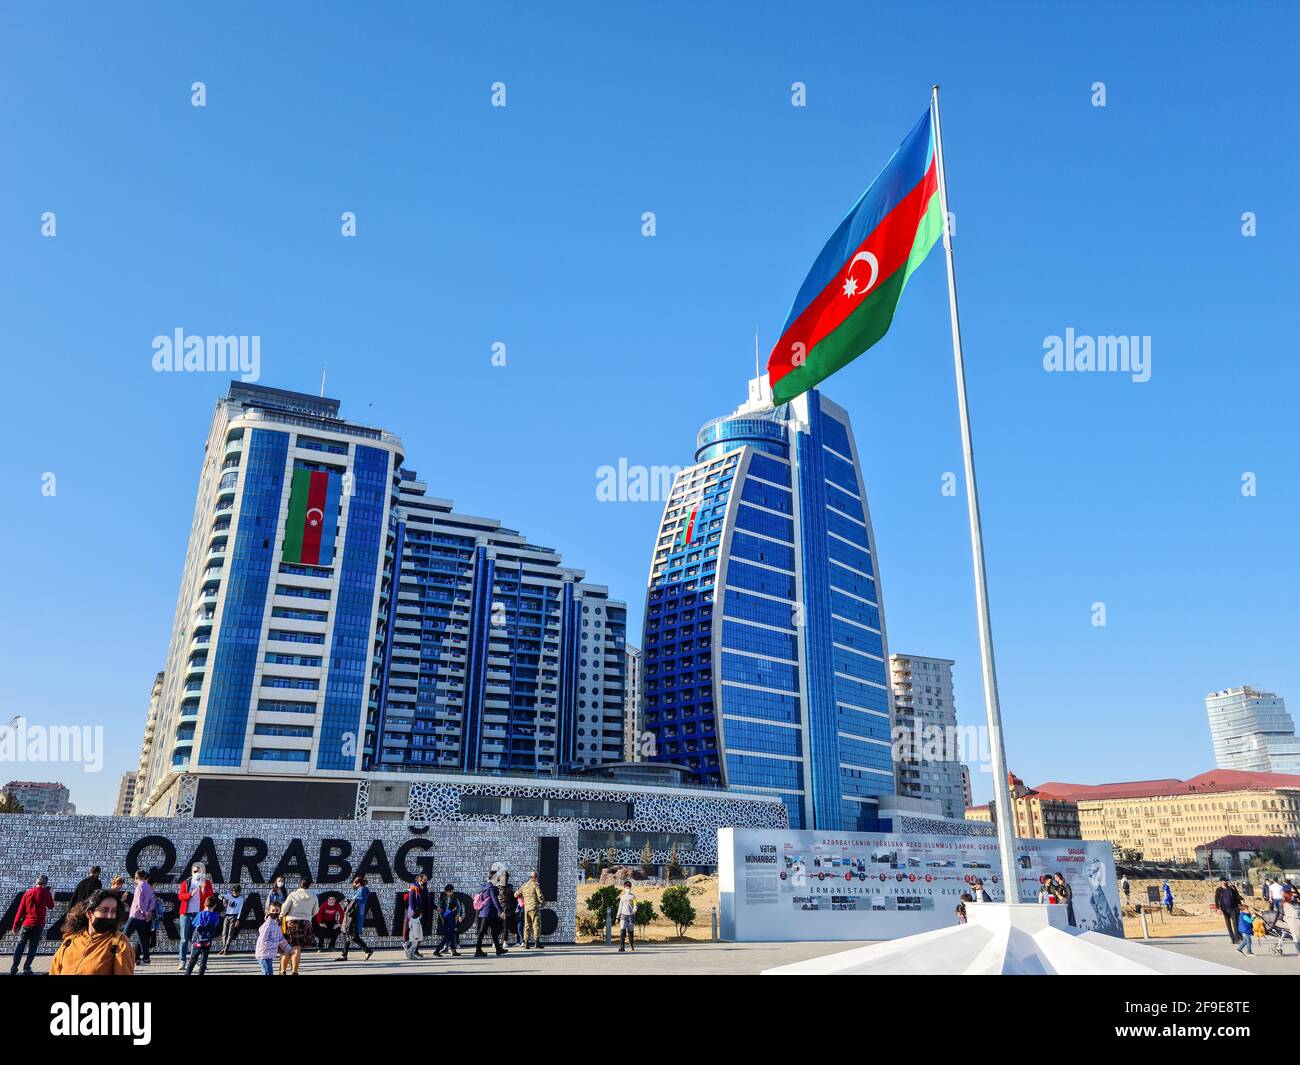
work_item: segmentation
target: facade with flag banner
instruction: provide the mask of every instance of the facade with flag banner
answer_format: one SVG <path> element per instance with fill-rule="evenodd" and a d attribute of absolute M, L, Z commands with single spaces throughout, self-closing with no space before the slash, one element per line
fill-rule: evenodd
<path fill-rule="evenodd" d="M 571 763 L 618 761 L 622 754 L 626 607 L 548 548 L 536 546 L 495 520 L 456 514 L 450 502 L 427 496 L 396 435 L 340 418 L 338 400 L 236 382 L 216 407 L 209 434 L 152 738 L 139 780 L 138 812 L 167 815 L 175 805 L 179 778 L 240 772 L 268 777 L 349 777 L 375 770 L 546 771 Z"/>
<path fill-rule="evenodd" d="M 283 562 L 327 567 L 332 563 L 338 522 L 341 474 L 327 469 L 318 470 L 296 465 L 292 477 L 288 512 L 283 543 Z"/>
<path fill-rule="evenodd" d="M 766 376 L 750 382 L 750 400 L 729 416 L 707 423 L 698 434 L 694 465 L 679 473 L 665 507 L 651 563 L 642 651 L 642 726 L 656 738 L 654 760 L 687 765 L 709 783 L 782 799 L 792 827 L 848 831 L 875 828 L 878 797 L 893 794 L 886 637 L 870 517 L 849 415 L 814 389 L 774 407 Z"/>

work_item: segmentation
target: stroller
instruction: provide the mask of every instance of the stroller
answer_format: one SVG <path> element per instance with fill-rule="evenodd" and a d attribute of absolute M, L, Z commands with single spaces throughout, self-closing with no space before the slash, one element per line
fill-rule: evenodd
<path fill-rule="evenodd" d="M 1265 925 L 1265 939 L 1270 947 L 1273 955 L 1280 956 L 1284 955 L 1284 945 L 1289 942 L 1294 943 L 1293 938 L 1280 914 L 1275 911 L 1271 910 L 1260 915 Z"/>

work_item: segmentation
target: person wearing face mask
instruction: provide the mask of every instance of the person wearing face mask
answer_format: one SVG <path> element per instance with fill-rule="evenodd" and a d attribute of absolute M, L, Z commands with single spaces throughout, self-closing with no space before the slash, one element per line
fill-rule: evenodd
<path fill-rule="evenodd" d="M 64 937 L 51 963 L 50 975 L 134 975 L 135 955 L 129 941 L 119 930 L 123 913 L 117 894 L 101 889 L 69 911 L 63 925 Z"/>
<path fill-rule="evenodd" d="M 191 876 L 179 884 L 177 893 L 180 917 L 180 938 L 178 971 L 185 971 L 186 963 L 190 950 L 190 941 L 194 923 L 204 908 L 208 899 L 214 894 L 214 887 L 202 863 L 195 863 L 192 867 Z"/>
<path fill-rule="evenodd" d="M 262 975 L 270 976 L 275 974 L 275 961 L 277 957 L 291 955 L 293 948 L 285 938 L 280 926 L 280 904 L 268 903 L 265 919 L 260 929 L 254 952 Z"/>
<path fill-rule="evenodd" d="M 239 933 L 239 926 L 245 901 L 240 884 L 235 883 L 221 897 L 222 905 L 221 955 L 228 955 L 232 946 L 237 940 Z"/>
<path fill-rule="evenodd" d="M 347 961 L 350 946 L 354 943 L 364 951 L 367 961 L 374 954 L 373 950 L 367 946 L 361 936 L 364 925 L 370 892 L 363 875 L 355 875 L 352 881 L 354 892 L 353 898 L 347 901 L 344 907 L 343 924 L 343 943 L 341 960 Z"/>
<path fill-rule="evenodd" d="M 267 902 L 268 907 L 274 904 L 282 907 L 288 895 L 284 876 L 280 875 L 273 878 L 273 879 Z"/>

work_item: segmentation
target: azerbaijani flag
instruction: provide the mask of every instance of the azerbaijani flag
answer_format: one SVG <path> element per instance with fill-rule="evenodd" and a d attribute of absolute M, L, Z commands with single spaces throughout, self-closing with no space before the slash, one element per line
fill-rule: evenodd
<path fill-rule="evenodd" d="M 943 219 L 940 204 L 931 111 L 927 110 L 881 172 L 836 229 L 815 262 L 792 305 L 780 337 L 769 358 L 768 371 L 775 404 L 785 403 L 810 389 L 871 347 L 886 333 L 907 280 L 943 234 Z"/>
<path fill-rule="evenodd" d="M 701 500 L 697 499 L 694 503 L 686 523 L 682 526 L 677 546 L 681 547 L 689 545 L 693 540 L 696 520 Z"/>
<path fill-rule="evenodd" d="M 325 566 L 332 564 L 341 491 L 341 480 L 337 473 L 296 468 L 293 474 L 282 556 L 285 563 Z"/>

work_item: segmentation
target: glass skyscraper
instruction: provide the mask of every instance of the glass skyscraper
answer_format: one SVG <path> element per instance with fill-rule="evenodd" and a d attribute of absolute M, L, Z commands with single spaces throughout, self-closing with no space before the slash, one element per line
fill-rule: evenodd
<path fill-rule="evenodd" d="M 143 754 L 137 811 L 169 814 L 169 792 L 179 775 L 209 773 L 322 778 L 355 776 L 369 770 L 450 768 L 468 771 L 542 771 L 574 762 L 618 761 L 622 753 L 626 608 L 547 548 L 535 546 L 494 520 L 456 515 L 450 502 L 429 498 L 415 474 L 404 468 L 404 445 L 391 433 L 341 419 L 337 400 L 235 382 L 216 408 L 209 432 L 154 727 Z M 335 529 L 334 540 L 304 565 L 286 542 L 295 472 L 326 473 L 333 494 L 321 498 L 337 514 L 305 513 L 312 529 Z"/>
<path fill-rule="evenodd" d="M 749 400 L 732 414 L 705 424 L 698 433 L 694 464 L 678 474 L 665 507 L 651 562 L 643 642 L 642 711 L 644 727 L 656 740 L 651 760 L 684 763 L 709 783 L 780 797 L 787 807 L 791 827 L 846 831 L 876 828 L 877 797 L 894 793 L 886 639 L 872 526 L 848 413 L 815 390 L 774 408 L 766 376 L 751 381 Z"/>
<path fill-rule="evenodd" d="M 1252 771 L 1287 773 L 1300 772 L 1300 740 L 1296 736 L 1294 723 L 1283 699 L 1274 693 L 1255 689 L 1248 685 L 1208 694 L 1205 698 L 1216 764 L 1219 768 Z"/>

